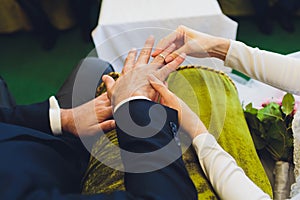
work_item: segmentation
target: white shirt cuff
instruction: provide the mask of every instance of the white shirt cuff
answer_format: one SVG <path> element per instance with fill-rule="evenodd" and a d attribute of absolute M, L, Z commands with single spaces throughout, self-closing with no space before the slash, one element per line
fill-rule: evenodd
<path fill-rule="evenodd" d="M 61 122 L 60 109 L 58 102 L 54 96 L 51 96 L 49 99 L 50 108 L 49 109 L 49 115 L 50 125 L 52 132 L 54 135 L 58 135 L 62 134 L 61 126 Z"/>
<path fill-rule="evenodd" d="M 151 101 L 152 100 L 144 96 L 132 96 L 134 97 L 130 97 L 128 98 L 123 100 L 115 106 L 114 111 L 115 113 L 117 110 L 117 109 L 127 102 L 132 101 L 130 100 L 142 99 Z"/>

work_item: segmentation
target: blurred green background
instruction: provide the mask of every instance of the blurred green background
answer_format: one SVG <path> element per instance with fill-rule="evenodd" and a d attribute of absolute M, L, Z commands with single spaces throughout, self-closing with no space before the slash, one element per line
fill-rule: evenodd
<path fill-rule="evenodd" d="M 47 51 L 42 49 L 40 43 L 32 33 L 28 32 L 22 32 L 6 35 L 0 35 L 0 75 L 5 79 L 12 94 L 15 98 L 18 104 L 28 104 L 44 100 L 55 94 L 61 85 L 78 61 L 88 55 L 90 51 L 94 48 L 92 41 L 84 42 L 78 28 L 75 27 L 69 30 L 61 32 L 53 49 Z M 265 35 L 259 32 L 251 17 L 233 18 L 239 24 L 238 28 L 237 39 L 251 46 L 284 54 L 288 54 L 299 50 L 300 38 L 300 17 L 295 19 L 296 31 L 293 33 L 288 33 L 281 29 L 279 25 L 274 23 L 275 26 L 272 35 Z"/>

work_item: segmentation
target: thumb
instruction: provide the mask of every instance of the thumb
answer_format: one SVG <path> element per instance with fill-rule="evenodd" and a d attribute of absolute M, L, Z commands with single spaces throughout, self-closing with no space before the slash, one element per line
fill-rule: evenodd
<path fill-rule="evenodd" d="M 100 123 L 100 129 L 105 132 L 105 133 L 114 129 L 115 127 L 116 129 L 116 125 L 115 120 L 107 120 L 105 121 Z"/>
<path fill-rule="evenodd" d="M 164 99 L 168 98 L 169 94 L 169 90 L 168 89 L 158 78 L 151 74 L 151 75 L 148 76 L 148 80 L 153 88 L 160 94 L 163 99 Z"/>
<path fill-rule="evenodd" d="M 112 92 L 112 88 L 115 83 L 115 80 L 111 77 L 107 75 L 104 75 L 102 78 L 103 81 L 106 87 L 107 91 L 107 92 L 110 96 Z"/>

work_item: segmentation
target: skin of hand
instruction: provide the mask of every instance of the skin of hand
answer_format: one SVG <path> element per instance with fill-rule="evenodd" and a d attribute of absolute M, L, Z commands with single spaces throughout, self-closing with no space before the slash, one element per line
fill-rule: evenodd
<path fill-rule="evenodd" d="M 200 58 L 209 57 L 215 57 L 220 59 L 224 61 L 226 57 L 230 44 L 230 40 L 223 38 L 210 35 L 200 32 L 198 32 L 182 25 L 180 25 L 176 30 L 159 41 L 152 55 L 154 57 L 158 55 L 173 43 L 176 45 L 176 50 L 172 53 L 166 57 L 165 61 L 166 63 L 171 62 L 175 58 L 182 53 L 185 53 L 186 55 Z"/>
<path fill-rule="evenodd" d="M 104 93 L 96 98 L 84 104 L 74 108 L 70 109 L 61 109 L 61 122 L 62 130 L 69 132 L 77 136 L 84 137 L 93 136 L 101 131 L 106 132 L 111 130 L 115 128 L 115 121 L 111 119 L 112 117 L 112 107 L 110 101 L 107 96 L 107 93 Z"/>
<path fill-rule="evenodd" d="M 143 96 L 148 98 L 154 101 L 157 99 L 157 95 L 156 91 L 152 88 L 147 78 L 148 75 L 152 74 L 162 81 L 166 79 L 171 72 L 175 71 L 178 67 L 185 59 L 185 55 L 183 54 L 179 56 L 171 62 L 165 65 L 164 58 L 171 52 L 176 48 L 174 44 L 169 45 L 165 50 L 161 52 L 161 56 L 156 56 L 150 64 L 147 64 L 151 56 L 151 52 L 154 44 L 154 37 L 150 36 L 146 41 L 144 46 L 136 60 L 137 53 L 135 49 L 134 49 L 129 52 L 124 64 L 124 67 L 121 75 L 117 81 L 114 81 L 111 77 L 107 76 L 103 76 L 103 80 L 107 88 L 108 96 L 111 100 L 112 106 L 114 107 L 120 103 L 121 101 L 133 96 Z"/>
<path fill-rule="evenodd" d="M 202 133 L 208 133 L 207 129 L 198 116 L 178 97 L 168 89 L 166 85 L 153 75 L 148 75 L 148 79 L 151 85 L 159 94 L 161 99 L 160 103 L 164 105 L 174 109 L 178 111 L 178 117 L 180 126 L 182 127 L 185 132 L 189 134 L 189 136 L 193 139 L 198 135 Z"/>

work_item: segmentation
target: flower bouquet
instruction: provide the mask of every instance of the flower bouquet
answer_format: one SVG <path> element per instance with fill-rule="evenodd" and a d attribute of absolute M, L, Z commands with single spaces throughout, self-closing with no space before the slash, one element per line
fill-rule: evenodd
<path fill-rule="evenodd" d="M 272 102 L 264 103 L 260 109 L 254 108 L 251 103 L 246 106 L 244 112 L 247 123 L 257 150 L 261 150 L 265 149 L 272 157 L 276 161 L 274 173 L 275 177 L 274 194 L 274 199 L 285 199 L 289 197 L 290 186 L 289 175 L 289 169 L 293 164 L 293 150 L 294 148 L 292 124 L 295 112 L 295 100 L 292 94 L 286 93 L 281 102 Z"/>

